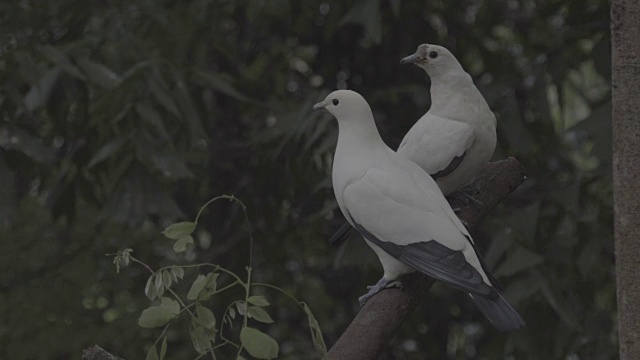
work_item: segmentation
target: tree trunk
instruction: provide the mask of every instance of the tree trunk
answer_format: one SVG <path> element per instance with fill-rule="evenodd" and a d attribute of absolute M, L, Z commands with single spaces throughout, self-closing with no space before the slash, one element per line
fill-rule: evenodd
<path fill-rule="evenodd" d="M 640 359 L 640 170 L 640 0 L 611 0 L 612 59 L 613 136 L 613 169 L 616 264 L 619 328 L 620 360 Z"/>

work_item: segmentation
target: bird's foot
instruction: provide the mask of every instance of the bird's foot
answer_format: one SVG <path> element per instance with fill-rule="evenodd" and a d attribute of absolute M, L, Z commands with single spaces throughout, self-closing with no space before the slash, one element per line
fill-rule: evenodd
<path fill-rule="evenodd" d="M 369 290 L 368 293 L 360 297 L 359 300 L 360 305 L 362 306 L 372 297 L 376 294 L 384 289 L 396 287 L 402 289 L 402 283 L 398 280 L 388 280 L 383 277 L 376 284 L 372 286 L 366 286 Z"/>

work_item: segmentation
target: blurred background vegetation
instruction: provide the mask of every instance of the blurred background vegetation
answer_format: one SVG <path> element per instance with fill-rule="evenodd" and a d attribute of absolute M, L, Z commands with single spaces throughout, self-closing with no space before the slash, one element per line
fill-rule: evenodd
<path fill-rule="evenodd" d="M 159 331 L 138 328 L 137 317 L 149 304 L 143 292 L 148 273 L 136 266 L 116 273 L 109 254 L 130 246 L 150 266 L 212 261 L 242 273 L 248 257 L 247 233 L 241 209 L 233 203 L 217 202 L 205 212 L 196 233 L 196 248 L 176 256 L 160 231 L 171 222 L 193 219 L 200 206 L 213 196 L 232 193 L 246 203 L 255 238 L 255 280 L 277 284 L 310 304 L 331 346 L 360 308 L 356 299 L 381 275 L 375 255 L 357 238 L 336 249 L 325 243 L 342 222 L 331 188 L 330 171 L 338 127 L 329 115 L 311 112 L 311 106 L 337 87 L 360 91 L 371 104 L 383 139 L 394 149 L 414 122 L 429 108 L 429 79 L 421 69 L 397 64 L 423 42 L 448 46 L 471 75 L 497 116 L 499 143 L 494 159 L 516 156 L 528 169 L 528 181 L 486 221 L 476 239 L 511 301 L 528 323 L 516 334 L 497 334 L 463 294 L 438 284 L 406 324 L 381 359 L 615 359 L 617 355 L 612 219 L 609 9 L 606 0 L 316 1 L 270 0 L 98 0 L 0 1 L 0 240 L 0 359 L 80 359 L 81 349 L 96 343 L 127 359 L 141 359 Z M 305 315 L 288 299 L 268 291 L 276 324 L 262 328 L 280 342 L 282 359 L 305 359 L 314 354 Z M 169 332 L 169 359 L 195 358 L 185 322 Z"/>

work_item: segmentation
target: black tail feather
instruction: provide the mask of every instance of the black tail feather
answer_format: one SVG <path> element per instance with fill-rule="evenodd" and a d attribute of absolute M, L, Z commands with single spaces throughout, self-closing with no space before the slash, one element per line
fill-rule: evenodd
<path fill-rule="evenodd" d="M 524 326 L 525 322 L 517 312 L 506 300 L 499 292 L 498 300 L 492 300 L 476 295 L 469 294 L 474 301 L 477 307 L 487 318 L 498 331 L 505 332 L 512 332 Z"/>

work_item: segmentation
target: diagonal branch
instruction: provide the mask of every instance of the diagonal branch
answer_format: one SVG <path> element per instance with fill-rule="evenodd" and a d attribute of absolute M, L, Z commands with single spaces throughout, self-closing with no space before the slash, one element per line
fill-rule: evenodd
<path fill-rule="evenodd" d="M 400 327 L 419 302 L 427 293 L 435 281 L 421 274 L 411 274 L 402 277 L 403 289 L 388 289 L 379 293 L 368 301 L 329 352 L 329 359 L 362 360 L 376 359 L 395 335 Z M 451 202 L 452 207 L 461 209 L 459 217 L 468 224 L 471 230 L 477 227 L 490 211 L 525 180 L 525 169 L 514 157 L 508 159 L 487 164 L 473 182 L 473 186 L 481 192 L 475 198 L 480 201 L 483 205 L 465 205 L 456 200 Z"/>

